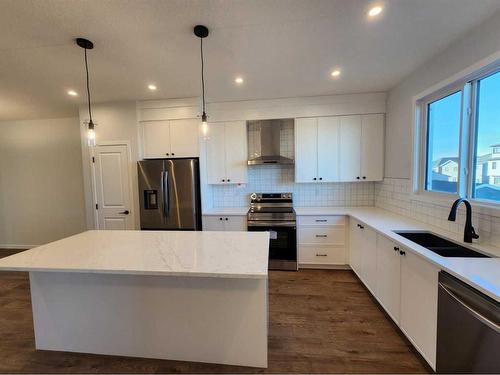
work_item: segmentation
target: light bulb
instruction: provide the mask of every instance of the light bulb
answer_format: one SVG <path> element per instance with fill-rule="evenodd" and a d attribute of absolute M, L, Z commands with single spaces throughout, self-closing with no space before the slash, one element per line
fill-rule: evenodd
<path fill-rule="evenodd" d="M 89 128 L 87 132 L 87 134 L 88 146 L 93 147 L 95 146 L 96 142 L 96 138 L 95 131 L 93 128 Z"/>

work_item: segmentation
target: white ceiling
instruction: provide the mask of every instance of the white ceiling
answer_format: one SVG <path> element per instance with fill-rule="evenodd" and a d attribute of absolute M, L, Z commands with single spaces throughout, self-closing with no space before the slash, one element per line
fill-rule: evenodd
<path fill-rule="evenodd" d="M 197 96 L 200 92 L 199 40 L 192 35 L 192 27 L 201 22 L 209 27 L 210 35 L 205 41 L 207 97 L 209 101 L 252 99 L 379 91 L 388 90 L 419 65 L 500 8 L 500 0 L 384 0 L 385 11 L 376 19 L 367 20 L 366 11 L 374 2 L 363 0 L 0 0 L 0 120 L 67 116 L 77 114 L 77 104 L 85 102 L 84 85 L 83 51 L 72 43 L 75 36 L 87 37 L 95 43 L 95 49 L 89 52 L 93 96 L 96 102 Z M 339 79 L 332 79 L 329 74 L 337 66 L 343 71 Z M 244 76 L 245 82 L 241 87 L 234 84 L 235 75 Z M 65 93 L 69 88 L 81 93 L 76 99 Z M 146 87 L 149 82 L 158 85 L 157 92 L 150 92 Z"/>

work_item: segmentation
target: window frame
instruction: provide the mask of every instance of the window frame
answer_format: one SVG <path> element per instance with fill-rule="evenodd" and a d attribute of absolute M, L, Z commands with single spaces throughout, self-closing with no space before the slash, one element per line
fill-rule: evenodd
<path fill-rule="evenodd" d="M 414 138 L 413 189 L 412 195 L 413 199 L 427 202 L 449 204 L 459 197 L 466 198 L 474 205 L 496 211 L 500 209 L 500 201 L 475 198 L 473 189 L 476 172 L 474 158 L 476 151 L 476 147 L 478 127 L 478 105 L 477 101 L 478 95 L 478 81 L 500 72 L 500 61 L 498 57 L 493 63 L 489 63 L 463 74 L 458 78 L 435 89 L 427 90 L 424 94 L 414 97 L 414 111 L 415 117 Z M 459 172 L 457 178 L 457 193 L 451 193 L 426 190 L 427 147 L 428 119 L 428 104 L 460 91 L 462 95 L 459 137 Z"/>

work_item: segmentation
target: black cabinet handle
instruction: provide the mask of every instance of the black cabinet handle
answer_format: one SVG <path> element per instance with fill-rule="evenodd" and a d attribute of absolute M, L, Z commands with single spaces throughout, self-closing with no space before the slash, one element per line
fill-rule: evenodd
<path fill-rule="evenodd" d="M 360 229 L 364 229 L 364 226 L 360 225 L 359 227 Z"/>
<path fill-rule="evenodd" d="M 313 180 L 317 180 L 316 176 L 314 179 L 313 177 Z"/>
<path fill-rule="evenodd" d="M 366 179 L 366 176 L 361 177 L 364 179 Z"/>
<path fill-rule="evenodd" d="M 221 221 L 224 219 L 221 217 L 218 219 Z"/>
<path fill-rule="evenodd" d="M 228 179 L 227 178 L 227 182 L 230 182 L 232 180 Z"/>
<path fill-rule="evenodd" d="M 318 234 L 314 235 L 318 238 L 325 238 L 328 236 L 326 235 Z"/>
<path fill-rule="evenodd" d="M 359 180 L 361 178 L 358 176 L 355 178 Z"/>
<path fill-rule="evenodd" d="M 166 156 L 169 156 L 169 153 L 166 153 Z"/>
<path fill-rule="evenodd" d="M 172 156 L 175 156 L 175 153 L 172 153 Z"/>
<path fill-rule="evenodd" d="M 128 215 L 130 213 L 129 210 L 125 210 L 122 212 L 118 212 L 121 214 Z"/>
<path fill-rule="evenodd" d="M 319 180 L 322 180 L 322 177 L 320 177 Z"/>
<path fill-rule="evenodd" d="M 328 255 L 326 254 L 316 254 L 317 257 L 325 257 Z"/>
<path fill-rule="evenodd" d="M 395 245 L 394 250 L 395 251 L 399 251 L 400 250 L 398 246 L 397 248 Z"/>
<path fill-rule="evenodd" d="M 400 252 L 400 256 L 401 255 L 405 256 L 406 254 L 406 252 L 401 250 Z"/>
<path fill-rule="evenodd" d="M 226 216 L 225 220 L 228 221 L 228 218 Z"/>
<path fill-rule="evenodd" d="M 222 179 L 222 182 L 225 182 L 225 179 Z"/>

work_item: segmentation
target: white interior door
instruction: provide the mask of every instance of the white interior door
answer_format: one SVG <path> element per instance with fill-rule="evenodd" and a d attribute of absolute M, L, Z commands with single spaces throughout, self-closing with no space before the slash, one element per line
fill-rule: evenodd
<path fill-rule="evenodd" d="M 327 182 L 334 182 L 339 181 L 339 137 L 340 117 L 322 117 L 318 118 L 318 153 L 318 177 L 320 181 Z"/>
<path fill-rule="evenodd" d="M 225 151 L 226 173 L 227 182 L 232 183 L 247 183 L 247 161 L 248 157 L 247 150 L 247 146 L 246 121 L 233 121 L 225 123 Z"/>
<path fill-rule="evenodd" d="M 361 176 L 363 180 L 370 181 L 379 181 L 383 180 L 384 156 L 384 115 L 380 114 L 362 115 L 361 159 Z"/>
<path fill-rule="evenodd" d="M 95 147 L 95 172 L 97 211 L 98 229 L 105 230 L 120 230 L 133 229 L 133 222 L 131 212 L 131 203 L 129 179 L 128 156 L 128 150 L 126 145 L 108 145 Z"/>
<path fill-rule="evenodd" d="M 176 157 L 199 157 L 199 131 L 200 121 L 197 119 L 181 119 L 179 120 L 170 120 L 170 127 L 171 151 L 171 156 Z"/>
<path fill-rule="evenodd" d="M 309 183 L 317 181 L 318 173 L 318 135 L 317 118 L 297 118 L 295 121 L 295 182 Z"/>
<path fill-rule="evenodd" d="M 361 116 L 340 116 L 339 153 L 340 161 L 339 163 L 340 181 L 360 181 L 361 179 L 360 167 L 361 151 Z"/>

